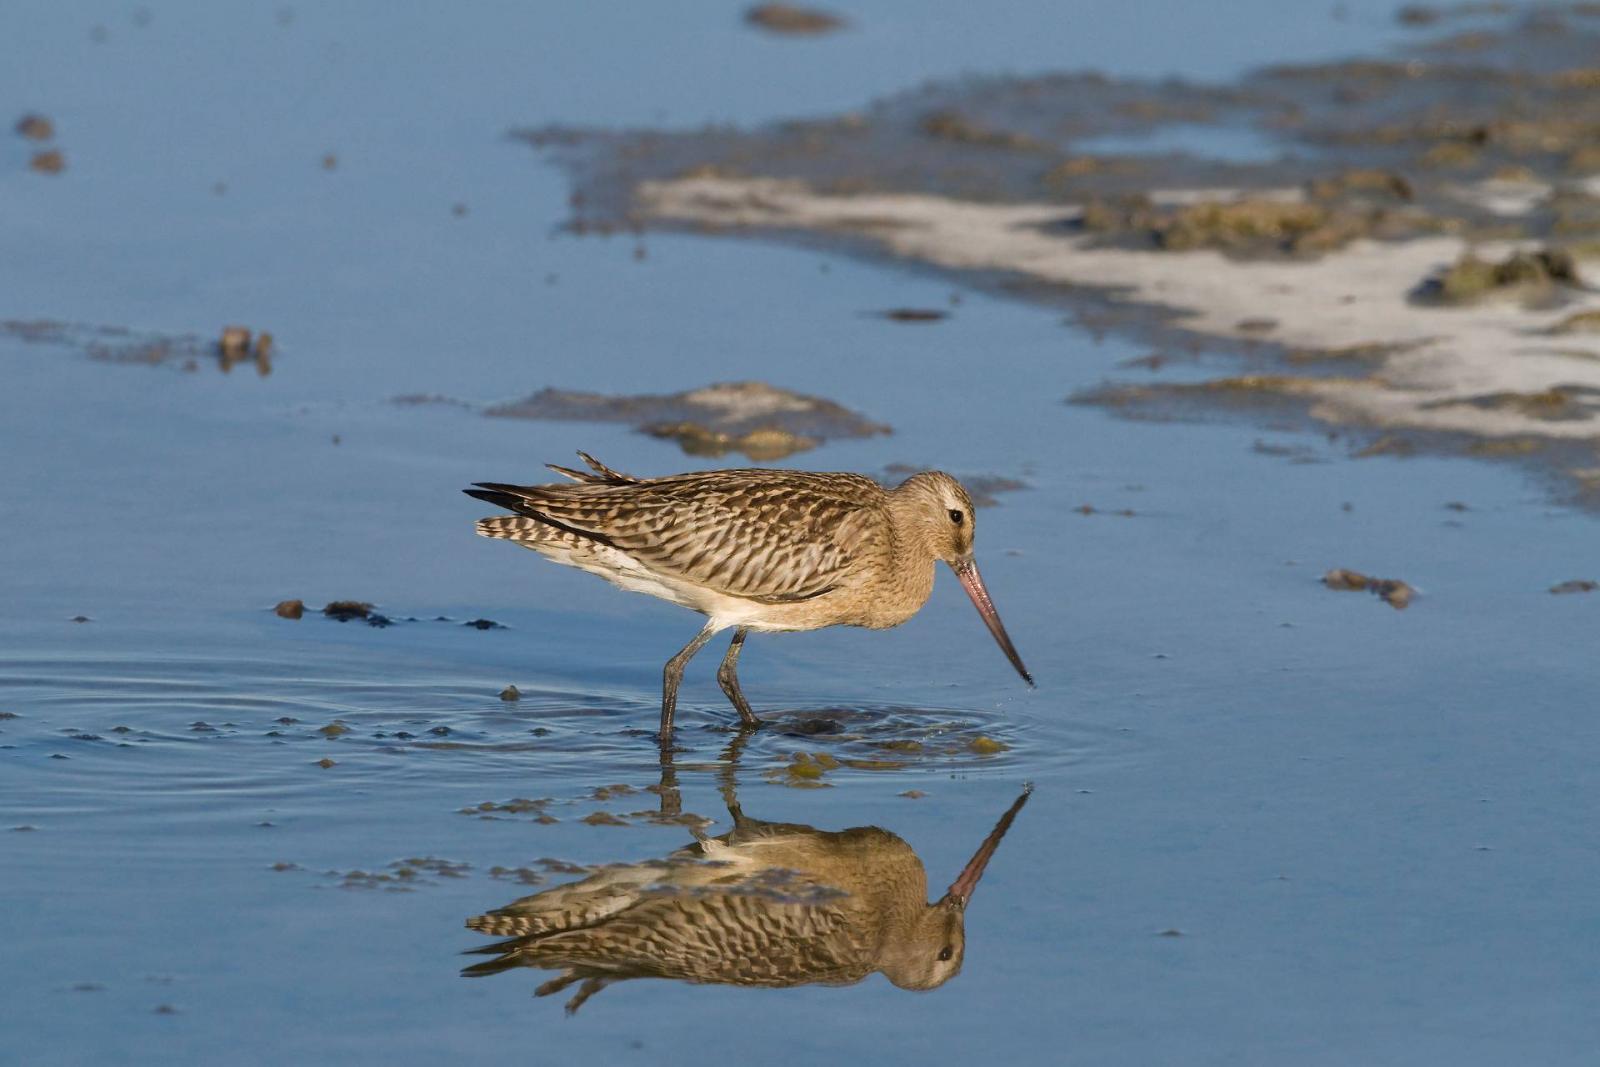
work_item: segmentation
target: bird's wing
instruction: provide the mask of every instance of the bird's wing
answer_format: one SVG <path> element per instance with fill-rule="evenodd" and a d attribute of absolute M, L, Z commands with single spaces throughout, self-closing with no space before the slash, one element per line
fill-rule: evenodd
<path fill-rule="evenodd" d="M 579 881 L 558 886 L 520 899 L 506 906 L 467 920 L 469 928 L 494 936 L 529 937 L 596 924 L 634 905 L 644 894 L 646 888 L 671 869 L 665 862 L 607 867 Z"/>
<path fill-rule="evenodd" d="M 483 482 L 477 495 L 569 534 L 581 535 L 624 552 L 656 574 L 743 598 L 776 603 L 808 600 L 835 589 L 863 554 L 872 551 L 887 539 L 887 516 L 874 504 L 882 489 L 862 476 L 789 472 L 734 471 L 686 475 L 621 484 L 515 486 Z"/>
<path fill-rule="evenodd" d="M 599 925 L 493 946 L 525 966 L 578 968 L 585 973 L 627 977 L 654 977 L 760 986 L 788 986 L 815 981 L 834 982 L 858 980 L 872 969 L 859 937 L 840 908 L 774 900 L 756 893 L 714 893 L 692 896 L 667 895 L 645 899 Z"/>

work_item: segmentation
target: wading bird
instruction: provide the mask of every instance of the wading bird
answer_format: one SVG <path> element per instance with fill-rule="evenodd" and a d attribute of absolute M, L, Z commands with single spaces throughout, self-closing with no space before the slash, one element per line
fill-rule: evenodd
<path fill-rule="evenodd" d="M 621 474 L 580 451 L 589 472 L 549 465 L 573 483 L 526 485 L 479 483 L 465 493 L 516 513 L 478 520 L 478 534 L 517 543 L 560 563 L 595 573 L 623 588 L 668 600 L 709 616 L 703 629 L 665 665 L 660 729 L 663 740 L 670 735 L 684 666 L 716 632 L 733 627 L 734 636 L 716 676 L 723 690 L 748 726 L 760 723 L 739 687 L 735 666 L 748 632 L 806 631 L 838 624 L 887 629 L 909 620 L 929 599 L 939 559 L 952 568 L 1010 663 L 1029 685 L 1033 684 L 983 584 L 973 555 L 974 509 L 970 496 L 954 477 L 939 471 L 920 472 L 891 490 L 860 474 L 758 469 L 719 470 L 643 479 Z"/>

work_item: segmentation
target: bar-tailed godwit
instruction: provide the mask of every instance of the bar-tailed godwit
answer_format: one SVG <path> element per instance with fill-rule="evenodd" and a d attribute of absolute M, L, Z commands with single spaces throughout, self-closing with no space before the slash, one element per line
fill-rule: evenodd
<path fill-rule="evenodd" d="M 760 724 L 737 684 L 736 664 L 747 633 L 811 630 L 838 624 L 885 629 L 906 622 L 929 599 L 939 559 L 952 568 L 1010 663 L 1030 686 L 1034 684 L 1012 643 L 982 581 L 973 554 L 974 517 L 972 499 L 956 479 L 937 470 L 915 474 L 891 490 L 860 474 L 758 469 L 717 470 L 644 479 L 618 473 L 581 451 L 590 473 L 550 465 L 573 483 L 529 485 L 479 483 L 465 493 L 516 513 L 477 521 L 479 535 L 513 541 L 556 561 L 600 575 L 624 589 L 647 593 L 692 609 L 709 617 L 701 631 L 665 664 L 660 734 L 669 737 L 684 666 L 715 633 L 732 627 L 734 636 L 716 677 L 746 725 Z"/>
<path fill-rule="evenodd" d="M 714 838 L 705 836 L 661 861 L 609 866 L 580 881 L 546 890 L 467 921 L 468 928 L 507 940 L 469 951 L 496 957 L 463 971 L 469 977 L 492 975 L 519 966 L 558 970 L 560 974 L 536 988 L 540 997 L 583 983 L 566 1008 L 570 1014 L 609 983 L 642 977 L 773 988 L 810 984 L 849 985 L 879 971 L 898 987 L 924 991 L 944 984 L 961 970 L 965 946 L 965 909 L 988 863 L 1030 793 L 1026 788 L 1014 801 L 943 896 L 929 903 L 925 868 L 913 849 L 899 836 L 875 826 L 828 832 L 805 825 L 762 822 L 746 816 L 731 797 L 732 832 Z"/>

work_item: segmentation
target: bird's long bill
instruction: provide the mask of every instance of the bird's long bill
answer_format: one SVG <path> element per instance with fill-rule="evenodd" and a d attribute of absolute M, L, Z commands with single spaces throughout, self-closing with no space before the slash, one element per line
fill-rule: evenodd
<path fill-rule="evenodd" d="M 1012 665 L 1022 678 L 1031 686 L 1035 685 L 1013 644 L 984 585 L 974 560 L 970 556 L 950 565 L 981 616 L 985 624 Z"/>
<path fill-rule="evenodd" d="M 1028 785 L 1007 810 L 953 883 L 949 887 L 945 900 L 963 908 L 972 895 L 988 864 L 1019 811 L 1025 804 L 1032 791 L 1032 786 Z"/>

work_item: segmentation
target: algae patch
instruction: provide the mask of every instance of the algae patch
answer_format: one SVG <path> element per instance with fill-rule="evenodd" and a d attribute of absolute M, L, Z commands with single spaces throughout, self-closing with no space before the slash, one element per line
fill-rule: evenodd
<path fill-rule="evenodd" d="M 1423 281 L 1414 292 L 1414 299 L 1424 303 L 1459 305 L 1483 300 L 1492 296 L 1518 297 L 1530 303 L 1550 303 L 1558 297 L 1558 287 L 1581 288 L 1583 284 L 1574 257 L 1563 249 L 1548 247 L 1530 251 L 1515 250 L 1499 261 L 1484 260 L 1470 249 L 1453 264 Z"/>

